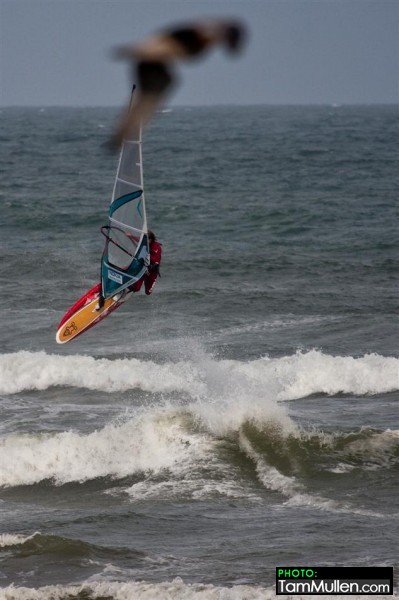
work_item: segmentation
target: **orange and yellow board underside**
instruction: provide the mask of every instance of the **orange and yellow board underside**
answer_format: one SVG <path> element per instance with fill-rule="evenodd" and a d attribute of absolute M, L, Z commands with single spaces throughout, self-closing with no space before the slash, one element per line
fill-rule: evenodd
<path fill-rule="evenodd" d="M 98 284 L 78 300 L 67 312 L 59 324 L 56 336 L 56 342 L 62 344 L 72 340 L 82 333 L 98 323 L 122 304 L 126 298 L 125 294 L 118 300 L 111 298 L 106 299 L 102 307 L 98 308 L 99 299 L 101 286 Z"/>

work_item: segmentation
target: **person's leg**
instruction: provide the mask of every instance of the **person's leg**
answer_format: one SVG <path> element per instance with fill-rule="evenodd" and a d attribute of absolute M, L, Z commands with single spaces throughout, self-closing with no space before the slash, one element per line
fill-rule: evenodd
<path fill-rule="evenodd" d="M 150 295 L 152 293 L 158 274 L 157 272 L 153 272 L 145 276 L 145 291 L 146 295 Z"/>

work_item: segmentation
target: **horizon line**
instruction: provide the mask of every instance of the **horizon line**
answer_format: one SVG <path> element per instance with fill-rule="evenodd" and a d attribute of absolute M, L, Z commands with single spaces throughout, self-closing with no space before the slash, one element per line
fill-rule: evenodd
<path fill-rule="evenodd" d="M 178 104 L 158 109 L 157 113 L 165 111 L 170 112 L 176 109 L 217 108 L 230 107 L 238 108 L 259 107 L 329 107 L 335 108 L 355 106 L 399 106 L 399 98 L 398 101 L 362 102 L 275 102 L 247 103 L 243 104 L 239 103 L 196 104 Z M 33 104 L 0 104 L 0 109 L 23 108 L 47 109 L 48 108 L 90 108 L 113 109 L 121 109 L 121 105 L 107 104 L 42 104 L 37 103 Z"/>

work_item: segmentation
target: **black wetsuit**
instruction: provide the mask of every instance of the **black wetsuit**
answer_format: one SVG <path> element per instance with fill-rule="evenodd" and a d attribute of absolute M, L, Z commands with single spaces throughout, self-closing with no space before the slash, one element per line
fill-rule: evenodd
<path fill-rule="evenodd" d="M 166 63 L 158 61 L 151 61 L 145 60 L 137 63 L 137 78 L 142 92 L 146 94 L 157 95 L 161 95 L 170 86 L 174 79 Z"/>
<path fill-rule="evenodd" d="M 167 62 L 159 61 L 152 61 L 144 60 L 137 63 L 137 75 L 141 90 L 145 93 L 158 95 L 163 93 L 170 86 L 174 79 L 168 66 Z M 192 57 L 196 56 L 202 53 L 208 45 L 207 40 L 200 33 L 197 29 L 190 27 L 184 27 L 165 32 L 165 35 L 171 38 L 181 46 L 187 56 Z"/>
<path fill-rule="evenodd" d="M 201 54 L 205 50 L 209 43 L 205 37 L 196 29 L 191 27 L 187 27 L 185 28 L 181 28 L 170 31 L 166 33 L 181 46 L 184 50 L 188 56 L 195 56 Z"/>

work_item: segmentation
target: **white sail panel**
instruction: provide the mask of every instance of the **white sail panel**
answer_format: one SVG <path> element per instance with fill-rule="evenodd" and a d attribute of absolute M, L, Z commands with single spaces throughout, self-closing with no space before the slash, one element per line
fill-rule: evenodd
<path fill-rule="evenodd" d="M 129 140 L 125 140 L 122 146 L 109 213 L 109 224 L 103 228 L 103 232 L 107 239 L 102 261 L 102 292 L 104 298 L 112 296 L 141 278 L 146 271 L 149 252 L 148 248 L 147 225 L 143 181 L 141 142 L 141 127 Z"/>

